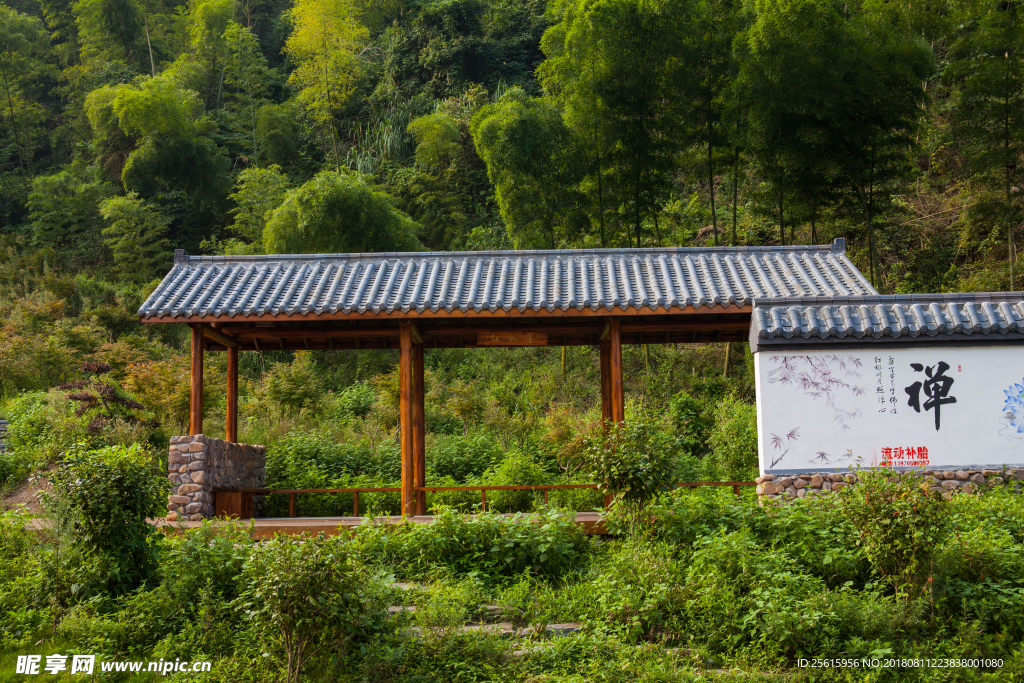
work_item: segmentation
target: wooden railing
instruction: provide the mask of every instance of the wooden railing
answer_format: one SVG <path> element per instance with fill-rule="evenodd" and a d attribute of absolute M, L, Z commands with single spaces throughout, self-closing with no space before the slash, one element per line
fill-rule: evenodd
<path fill-rule="evenodd" d="M 359 517 L 359 493 L 392 493 L 401 491 L 400 487 L 386 487 L 384 488 L 336 488 L 314 489 L 267 489 L 263 488 L 241 489 L 214 489 L 216 515 L 239 516 L 244 519 L 253 517 L 253 497 L 257 495 L 289 494 L 289 518 L 297 517 L 297 494 L 342 494 L 349 493 L 353 494 L 353 517 Z M 416 487 L 416 491 L 432 492 L 471 491 L 479 490 L 481 494 L 481 511 L 487 511 L 486 491 L 518 490 L 543 491 L 544 503 L 548 503 L 550 490 L 587 489 L 600 489 L 598 484 L 542 484 L 540 485 L 510 485 L 506 486 L 494 485 L 424 487 Z M 750 481 L 741 482 L 690 482 L 673 484 L 673 488 L 689 488 L 713 486 L 731 486 L 735 495 L 740 495 L 742 486 L 756 486 L 756 482 Z M 606 494 L 604 503 L 605 509 L 610 505 L 611 497 Z"/>

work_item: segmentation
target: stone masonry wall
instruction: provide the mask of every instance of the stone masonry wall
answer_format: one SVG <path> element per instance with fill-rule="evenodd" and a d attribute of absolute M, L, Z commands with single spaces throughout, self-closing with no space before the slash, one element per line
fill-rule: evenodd
<path fill-rule="evenodd" d="M 758 496 L 771 499 L 789 500 L 810 495 L 821 495 L 837 491 L 858 481 L 857 474 L 850 472 L 827 473 L 808 473 L 789 475 L 764 474 L 756 479 Z M 1021 483 L 1024 479 L 1024 468 L 999 470 L 927 470 L 917 473 L 931 490 L 940 493 L 948 500 L 957 492 L 971 494 L 986 486 L 991 487 L 1004 484 L 1011 484 L 1015 493 L 1021 493 Z"/>
<path fill-rule="evenodd" d="M 260 488 L 264 485 L 266 450 L 262 445 L 237 444 L 199 434 L 192 436 L 176 436 L 171 438 L 168 459 L 168 477 L 172 484 L 172 492 L 168 499 L 168 520 L 196 521 L 214 517 L 213 488 Z"/>

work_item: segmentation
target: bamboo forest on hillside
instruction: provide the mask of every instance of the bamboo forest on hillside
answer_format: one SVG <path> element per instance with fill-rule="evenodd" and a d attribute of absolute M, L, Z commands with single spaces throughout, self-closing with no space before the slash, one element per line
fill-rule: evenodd
<path fill-rule="evenodd" d="M 624 419 L 607 420 L 600 343 L 506 348 L 420 347 L 426 485 L 431 524 L 401 520 L 403 362 L 395 345 L 261 347 L 195 356 L 197 335 L 184 323 L 142 324 L 139 309 L 184 256 L 232 256 L 674 248 L 838 246 L 880 295 L 1019 291 L 1024 275 L 1015 257 L 1024 228 L 1024 0 L 0 0 L 0 680 L 141 681 L 411 683 L 670 683 L 696 681 L 1023 681 L 1024 662 L 1024 469 L 986 470 L 978 486 L 928 487 L 904 471 L 844 473 L 829 495 L 762 497 L 754 355 L 744 341 L 629 338 L 618 365 Z M 171 473 L 196 420 L 195 385 L 207 438 L 265 446 L 265 488 L 348 491 L 266 495 L 257 517 L 367 518 L 342 533 L 255 537 L 250 519 L 167 522 Z M 589 533 L 577 519 L 600 514 L 605 533 Z M 229 362 L 236 363 L 237 397 L 224 386 Z"/>

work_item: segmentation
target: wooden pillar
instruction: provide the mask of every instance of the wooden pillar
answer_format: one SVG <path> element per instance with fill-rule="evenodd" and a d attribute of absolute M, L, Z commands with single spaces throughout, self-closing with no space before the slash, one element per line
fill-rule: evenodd
<path fill-rule="evenodd" d="M 415 495 L 414 452 L 415 448 L 413 395 L 414 391 L 412 323 L 399 323 L 399 349 L 400 403 L 399 409 L 401 468 L 401 516 L 415 515 Z"/>
<path fill-rule="evenodd" d="M 200 324 L 191 328 L 191 362 L 190 385 L 190 435 L 203 434 L 203 371 L 204 337 L 203 328 Z"/>
<path fill-rule="evenodd" d="M 609 421 L 612 419 L 611 407 L 610 376 L 610 344 L 608 340 L 604 340 L 600 342 L 600 361 L 602 424 L 603 428 L 607 431 Z"/>
<path fill-rule="evenodd" d="M 609 374 L 611 414 L 611 420 L 620 423 L 624 421 L 624 395 L 622 369 L 621 331 L 620 321 L 614 318 L 609 321 Z"/>
<path fill-rule="evenodd" d="M 414 338 L 413 349 L 413 455 L 414 487 L 425 487 L 425 404 L 424 367 L 424 350 L 422 341 L 418 342 Z M 421 516 L 426 514 L 426 491 L 415 491 L 414 514 Z"/>
<path fill-rule="evenodd" d="M 226 441 L 237 444 L 238 404 L 238 347 L 227 347 L 227 360 L 226 415 Z"/>

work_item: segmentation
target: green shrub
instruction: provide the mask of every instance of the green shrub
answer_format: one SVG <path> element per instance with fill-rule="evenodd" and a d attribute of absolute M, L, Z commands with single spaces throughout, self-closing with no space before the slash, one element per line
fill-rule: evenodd
<path fill-rule="evenodd" d="M 675 544 L 692 545 L 699 538 L 747 528 L 754 528 L 767 522 L 762 511 L 753 499 L 735 496 L 731 491 L 708 487 L 695 488 L 681 488 L 663 493 L 649 506 L 645 509 L 642 522 L 646 533 L 656 539 Z M 631 521 L 628 516 L 613 508 L 606 517 L 606 523 L 610 532 L 614 534 L 628 534 Z"/>
<path fill-rule="evenodd" d="M 308 352 L 298 351 L 292 363 L 278 363 L 265 375 L 261 389 L 271 403 L 275 404 L 283 414 L 295 415 L 304 410 L 314 411 L 319 407 L 322 395 L 319 376 L 316 372 L 312 359 Z"/>
<path fill-rule="evenodd" d="M 496 441 L 490 435 L 482 434 L 462 436 L 460 424 L 460 434 L 453 436 L 438 437 L 426 454 L 427 466 L 442 477 L 450 477 L 460 484 L 474 477 L 479 477 L 489 468 L 500 460 L 502 453 Z"/>
<path fill-rule="evenodd" d="M 211 590 L 217 598 L 229 601 L 237 597 L 238 591 L 237 581 L 253 545 L 247 526 L 239 522 L 232 522 L 215 527 L 208 521 L 198 527 L 168 536 L 163 545 L 161 563 L 163 573 L 161 587 L 172 595 L 181 596 L 195 596 L 205 589 Z"/>
<path fill-rule="evenodd" d="M 400 445 L 395 440 L 387 439 L 378 444 L 371 454 L 369 465 L 362 471 L 366 474 L 370 474 L 385 480 L 396 482 L 400 480 L 401 474 L 401 464 Z"/>
<path fill-rule="evenodd" d="M 913 597 L 923 588 L 930 573 L 930 565 L 933 553 L 941 539 L 947 522 L 944 502 L 937 494 L 929 490 L 911 473 L 899 473 L 888 471 L 863 472 L 858 483 L 839 492 L 842 513 L 856 530 L 865 555 L 882 578 L 891 585 L 895 593 Z"/>
<path fill-rule="evenodd" d="M 734 397 L 727 397 L 718 404 L 714 412 L 714 424 L 708 439 L 710 449 L 709 466 L 712 466 L 715 478 L 720 481 L 741 481 L 750 480 L 757 476 L 758 468 L 758 452 L 756 408 L 753 404 L 746 403 Z"/>
<path fill-rule="evenodd" d="M 27 644 L 42 628 L 51 617 L 45 589 L 46 581 L 38 555 L 38 540 L 27 528 L 29 517 L 27 513 L 18 510 L 0 512 L 0 648 Z"/>
<path fill-rule="evenodd" d="M 478 616 L 479 605 L 487 601 L 483 585 L 479 579 L 473 576 L 468 576 L 458 580 L 441 580 L 435 582 L 417 596 L 414 620 L 429 640 L 438 640 L 448 636 L 453 632 Z"/>
<path fill-rule="evenodd" d="M 643 507 L 660 491 L 665 490 L 674 478 L 674 463 L 677 446 L 676 440 L 647 417 L 639 417 L 625 423 L 611 425 L 607 433 L 589 440 L 584 455 L 584 470 L 605 494 L 612 494 L 629 524 L 629 533 L 635 533 Z"/>
<path fill-rule="evenodd" d="M 339 405 L 345 414 L 355 417 L 362 417 L 369 413 L 376 398 L 376 392 L 371 384 L 364 382 L 359 382 L 346 388 L 339 393 L 337 398 Z"/>
<path fill-rule="evenodd" d="M 3 411 L 9 421 L 7 443 L 17 453 L 22 461 L 36 466 L 59 460 L 67 450 L 79 443 L 93 443 L 96 437 L 87 430 L 88 420 L 75 415 L 77 406 L 60 391 L 53 390 L 23 393 L 5 403 Z"/>
<path fill-rule="evenodd" d="M 526 453 L 517 452 L 509 455 L 498 464 L 485 472 L 481 479 L 482 484 L 490 486 L 521 486 L 550 483 L 551 477 L 543 466 Z M 507 513 L 516 512 L 529 512 L 535 509 L 538 501 L 542 501 L 542 493 L 526 490 L 496 490 L 487 492 L 488 509 L 497 512 Z"/>
<path fill-rule="evenodd" d="M 251 628 L 278 654 L 283 655 L 287 682 L 297 681 L 305 664 L 322 651 L 342 658 L 350 642 L 363 640 L 384 628 L 386 612 L 380 599 L 383 589 L 351 556 L 344 541 L 337 537 L 327 538 L 322 534 L 314 538 L 278 537 L 260 544 L 252 550 L 241 575 L 243 590 L 237 602 Z"/>
<path fill-rule="evenodd" d="M 706 399 L 699 399 L 686 392 L 682 391 L 671 399 L 668 407 L 676 432 L 680 439 L 680 445 L 687 453 L 702 458 L 708 451 L 708 440 L 714 424 L 714 418 L 713 414 L 714 404 Z"/>
<path fill-rule="evenodd" d="M 871 568 L 860 544 L 858 531 L 847 517 L 839 497 L 832 495 L 799 498 L 780 505 L 766 506 L 763 517 L 765 523 L 756 526 L 762 538 L 771 542 L 774 547 L 792 556 L 805 571 L 821 578 L 831 587 L 837 587 L 852 581 L 863 585 L 869 578 Z"/>
<path fill-rule="evenodd" d="M 299 488 L 297 482 L 309 480 L 320 481 L 350 475 L 356 475 L 369 471 L 372 458 L 371 449 L 360 443 L 336 443 L 323 433 L 297 431 L 288 434 L 270 447 L 267 454 L 266 479 L 268 487 L 288 487 Z"/>
<path fill-rule="evenodd" d="M 827 633 L 820 627 L 831 619 L 823 580 L 800 571 L 799 567 L 784 551 L 769 548 L 746 529 L 734 532 L 699 538 L 686 573 L 685 592 L 685 615 L 690 629 L 699 640 L 715 651 L 724 652 L 744 650 L 758 658 L 770 660 L 815 652 Z"/>
<path fill-rule="evenodd" d="M 598 574 L 587 585 L 591 601 L 588 617 L 611 624 L 629 643 L 642 639 L 662 638 L 671 642 L 681 640 L 683 633 L 679 618 L 683 611 L 684 603 L 683 587 L 685 566 L 675 556 L 670 546 L 633 539 L 622 544 L 601 561 Z"/>
<path fill-rule="evenodd" d="M 430 511 L 445 509 L 466 513 L 480 510 L 481 502 L 480 491 L 466 490 L 464 491 L 440 491 L 427 493 L 427 504 Z M 451 477 L 434 475 L 430 470 L 428 465 L 427 478 L 427 485 L 441 487 L 466 485 L 466 482 L 458 482 Z"/>
<path fill-rule="evenodd" d="M 153 528 L 146 520 L 164 510 L 167 492 L 167 480 L 157 468 L 155 459 L 136 444 L 128 447 L 114 446 L 92 451 L 73 450 L 62 465 L 50 478 L 55 496 L 64 499 L 72 511 L 75 536 L 88 554 L 98 562 L 104 575 L 107 590 L 116 595 L 127 593 L 148 580 L 157 568 L 157 552 L 152 540 Z"/>
<path fill-rule="evenodd" d="M 573 517 L 553 510 L 536 516 L 501 517 L 491 514 L 468 516 L 440 509 L 430 525 L 409 523 L 401 525 L 365 523 L 356 530 L 352 539 L 352 550 L 367 563 L 385 566 L 401 578 L 416 578 L 436 567 L 447 568 L 458 576 L 473 574 L 498 580 L 520 574 L 528 569 L 534 574 L 556 577 L 586 566 L 590 542 Z"/>

